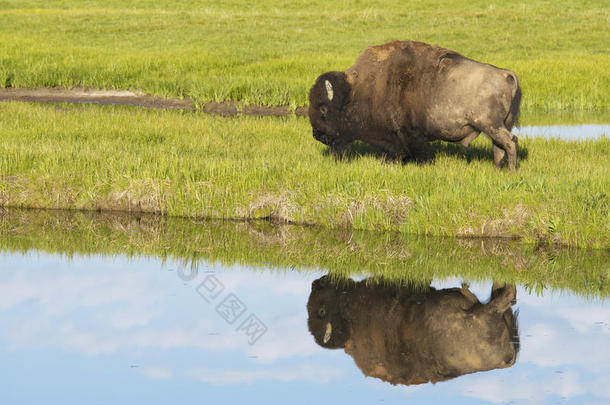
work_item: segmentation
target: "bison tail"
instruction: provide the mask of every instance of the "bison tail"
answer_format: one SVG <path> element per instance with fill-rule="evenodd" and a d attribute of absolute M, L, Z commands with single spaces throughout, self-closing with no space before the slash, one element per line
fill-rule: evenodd
<path fill-rule="evenodd" d="M 514 73 L 510 72 L 507 76 L 507 81 L 513 85 L 513 90 L 511 104 L 506 118 L 504 122 L 506 127 L 509 131 L 512 130 L 513 126 L 520 127 L 519 118 L 522 93 L 517 77 Z"/>

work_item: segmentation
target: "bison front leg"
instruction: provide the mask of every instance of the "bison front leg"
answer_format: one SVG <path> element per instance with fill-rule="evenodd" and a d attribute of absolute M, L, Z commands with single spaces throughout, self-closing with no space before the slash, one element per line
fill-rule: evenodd
<path fill-rule="evenodd" d="M 383 150 L 383 156 L 385 160 L 390 161 L 399 160 L 404 161 L 406 156 L 406 152 L 403 144 L 398 137 L 394 134 L 389 134 L 391 135 L 377 136 L 369 141 L 371 144 Z"/>
<path fill-rule="evenodd" d="M 349 146 L 349 142 L 338 141 L 330 145 L 330 150 L 332 154 L 335 158 L 337 160 L 341 160 L 344 156 L 348 146 Z"/>
<path fill-rule="evenodd" d="M 407 148 L 411 156 L 419 163 L 424 163 L 431 162 L 434 158 L 434 151 L 425 137 L 421 135 L 411 137 L 407 138 Z"/>
<path fill-rule="evenodd" d="M 399 141 L 398 149 L 400 149 L 402 153 L 403 162 L 406 162 L 408 156 L 420 163 L 425 163 L 434 160 L 434 152 L 426 138 L 422 135 L 418 133 L 409 133 L 403 129 L 399 128 L 395 130 L 396 137 Z"/>

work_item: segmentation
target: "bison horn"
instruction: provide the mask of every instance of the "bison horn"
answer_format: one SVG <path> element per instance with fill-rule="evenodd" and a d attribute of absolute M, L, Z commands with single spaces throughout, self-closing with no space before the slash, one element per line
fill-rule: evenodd
<path fill-rule="evenodd" d="M 325 81 L 325 85 L 329 101 L 332 101 L 334 94 L 333 87 L 330 81 L 326 80 Z"/>
<path fill-rule="evenodd" d="M 332 326 L 330 322 L 327 322 L 326 327 L 325 336 L 324 334 L 323 343 L 325 344 L 330 340 L 332 332 Z"/>

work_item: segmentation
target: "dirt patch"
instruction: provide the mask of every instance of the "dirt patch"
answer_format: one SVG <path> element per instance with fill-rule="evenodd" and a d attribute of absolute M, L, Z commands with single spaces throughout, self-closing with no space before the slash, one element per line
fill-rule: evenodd
<path fill-rule="evenodd" d="M 117 105 L 129 105 L 158 108 L 171 109 L 184 109 L 195 110 L 195 105 L 191 100 L 169 99 L 147 95 L 140 95 L 130 91 L 116 90 L 100 90 L 79 88 L 73 89 L 62 89 L 52 88 L 34 89 L 0 88 L 0 101 L 19 101 L 49 103 L 87 103 Z"/>
<path fill-rule="evenodd" d="M 250 105 L 244 106 L 232 101 L 218 102 L 208 102 L 198 108 L 192 100 L 188 99 L 166 98 L 136 93 L 123 90 L 102 90 L 81 88 L 69 89 L 52 88 L 32 89 L 10 88 L 0 88 L 0 101 L 17 101 L 47 103 L 87 103 L 109 105 L 128 105 L 164 109 L 177 109 L 195 111 L 202 111 L 209 114 L 225 116 L 243 115 L 256 116 L 286 116 L 294 114 L 298 116 L 307 116 L 307 107 L 298 107 L 295 111 L 287 106 L 280 106 L 274 107 Z"/>

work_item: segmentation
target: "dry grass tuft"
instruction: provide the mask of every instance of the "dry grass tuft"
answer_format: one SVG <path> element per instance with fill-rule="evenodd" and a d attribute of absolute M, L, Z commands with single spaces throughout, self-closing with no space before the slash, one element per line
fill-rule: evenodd
<path fill-rule="evenodd" d="M 247 218 L 252 219 L 266 219 L 281 222 L 295 222 L 299 219 L 297 214 L 299 213 L 300 209 L 298 205 L 292 200 L 290 193 L 275 194 L 269 193 L 264 193 L 256 198 L 254 201 L 249 204 Z"/>
<path fill-rule="evenodd" d="M 98 210 L 115 210 L 133 212 L 139 212 L 158 213 L 163 214 L 167 213 L 167 202 L 163 194 L 162 186 L 151 179 L 131 179 L 126 189 L 111 192 L 103 199 L 98 202 Z"/>
<path fill-rule="evenodd" d="M 480 227 L 472 225 L 465 225 L 459 228 L 457 232 L 457 236 L 468 237 L 512 237 L 519 236 L 520 232 L 530 217 L 529 211 L 526 207 L 519 203 L 511 210 L 505 208 L 501 210 L 504 217 L 495 219 L 488 219 L 482 218 Z"/>
<path fill-rule="evenodd" d="M 344 226 L 352 226 L 357 218 L 365 216 L 368 214 L 377 214 L 381 213 L 381 215 L 387 217 L 392 224 L 399 225 L 407 220 L 409 214 L 415 206 L 415 202 L 407 196 L 403 195 L 387 196 L 382 197 L 374 195 L 368 195 L 361 199 L 351 199 L 347 201 L 341 198 L 330 198 L 331 204 L 333 204 L 344 207 L 339 218 L 339 225 Z"/>

